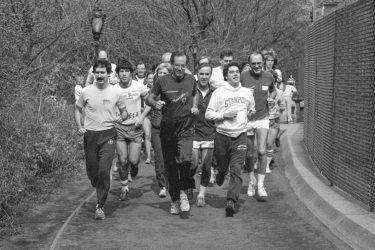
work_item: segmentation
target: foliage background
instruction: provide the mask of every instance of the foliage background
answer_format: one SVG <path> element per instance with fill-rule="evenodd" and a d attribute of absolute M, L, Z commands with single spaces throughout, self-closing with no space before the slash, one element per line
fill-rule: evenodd
<path fill-rule="evenodd" d="M 95 56 L 94 44 L 91 32 L 90 17 L 94 4 L 99 4 L 107 16 L 99 45 L 108 52 L 110 60 L 115 63 L 120 56 L 125 56 L 132 62 L 143 61 L 149 65 L 157 63 L 164 52 L 179 49 L 188 50 L 189 45 L 195 40 L 199 46 L 198 56 L 207 54 L 213 58 L 214 64 L 218 64 L 220 51 L 225 48 L 231 48 L 235 53 L 235 60 L 243 62 L 252 51 L 272 47 L 278 52 L 279 68 L 283 70 L 294 67 L 297 59 L 303 55 L 303 36 L 309 20 L 309 1 L 276 0 L 102 0 L 1 0 L 0 5 L 0 39 L 2 59 L 0 63 L 0 234 L 16 233 L 19 227 L 16 218 L 26 212 L 29 204 L 38 201 L 47 193 L 80 170 L 79 165 L 83 155 L 81 139 L 76 136 L 73 118 L 73 91 L 77 76 L 85 76 Z"/>

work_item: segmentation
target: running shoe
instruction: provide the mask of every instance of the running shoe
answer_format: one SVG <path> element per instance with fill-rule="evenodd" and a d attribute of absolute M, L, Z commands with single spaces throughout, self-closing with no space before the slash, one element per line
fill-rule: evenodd
<path fill-rule="evenodd" d="M 173 215 L 178 215 L 180 212 L 179 208 L 178 201 L 174 201 L 176 202 L 171 202 L 170 214 L 171 213 Z"/>
<path fill-rule="evenodd" d="M 198 196 L 197 199 L 197 207 L 204 207 L 205 205 L 205 197 L 203 196 Z"/>
<path fill-rule="evenodd" d="M 167 191 L 165 187 L 164 187 L 160 190 L 159 195 L 160 198 L 165 198 L 167 195 Z"/>
<path fill-rule="evenodd" d="M 130 172 L 131 177 L 133 178 L 137 176 L 139 168 L 138 169 L 138 165 L 131 165 Z"/>
<path fill-rule="evenodd" d="M 95 219 L 98 220 L 103 220 L 105 219 L 105 215 L 103 207 L 99 207 L 99 206 L 97 203 L 95 214 Z"/>
<path fill-rule="evenodd" d="M 233 200 L 227 200 L 227 202 L 225 208 L 226 216 L 229 217 L 233 217 L 233 216 L 235 212 L 235 206 Z"/>
<path fill-rule="evenodd" d="M 181 214 L 180 214 L 182 218 L 188 218 L 190 209 L 190 206 L 188 198 L 186 194 L 181 194 L 180 197 L 180 208 Z"/>
<path fill-rule="evenodd" d="M 257 185 L 258 200 L 261 201 L 267 201 L 268 195 L 267 193 L 264 185 Z"/>
<path fill-rule="evenodd" d="M 128 186 L 123 186 L 121 189 L 121 191 L 119 199 L 120 201 L 124 201 L 128 200 L 129 188 Z"/>
<path fill-rule="evenodd" d="M 254 182 L 250 181 L 249 184 L 247 192 L 247 194 L 249 197 L 253 197 L 255 194 L 256 193 L 255 184 Z"/>

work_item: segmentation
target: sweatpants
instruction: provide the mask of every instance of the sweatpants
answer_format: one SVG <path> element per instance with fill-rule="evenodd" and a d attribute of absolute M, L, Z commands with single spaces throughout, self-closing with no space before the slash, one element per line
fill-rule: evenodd
<path fill-rule="evenodd" d="M 164 164 L 164 160 L 161 142 L 160 135 L 160 128 L 152 127 L 151 130 L 151 141 L 154 152 L 155 163 L 155 167 L 156 179 L 158 184 L 160 188 L 167 187 L 167 172 L 165 169 Z"/>
<path fill-rule="evenodd" d="M 107 197 L 110 187 L 110 172 L 112 164 L 112 161 L 115 155 L 116 136 L 116 132 L 115 127 L 111 129 L 102 131 L 87 131 L 84 135 L 84 147 L 86 162 L 86 169 L 88 177 L 92 185 L 96 190 L 99 207 L 103 207 Z"/>
<path fill-rule="evenodd" d="M 194 126 L 192 117 L 189 116 L 185 118 L 165 121 L 161 121 L 161 127 L 160 136 L 164 160 L 164 165 L 168 175 L 169 192 L 172 202 L 179 200 L 181 190 L 186 190 L 190 188 L 194 189 L 195 185 L 194 176 L 195 172 L 192 166 L 192 152 L 194 132 Z"/>
<path fill-rule="evenodd" d="M 228 190 L 227 195 L 227 200 L 232 200 L 236 203 L 238 201 L 242 186 L 242 182 L 241 171 L 245 158 L 247 150 L 246 139 L 246 133 L 241 133 L 237 138 L 233 138 L 216 132 L 214 141 L 215 149 L 215 154 L 217 166 L 218 174 L 224 177 L 230 170 L 230 177 Z"/>

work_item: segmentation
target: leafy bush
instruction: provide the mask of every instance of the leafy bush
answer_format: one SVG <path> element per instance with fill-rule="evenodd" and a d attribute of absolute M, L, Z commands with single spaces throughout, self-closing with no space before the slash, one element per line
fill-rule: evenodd
<path fill-rule="evenodd" d="M 41 199 L 63 181 L 75 174 L 79 169 L 80 162 L 83 158 L 82 146 L 77 139 L 72 105 L 68 105 L 65 99 L 47 95 L 42 92 L 39 97 L 20 98 L 0 112 L 0 133 L 3 135 L 0 140 L 0 234 L 9 234 L 17 232 L 18 226 L 15 217 L 25 211 L 29 202 L 36 202 Z"/>

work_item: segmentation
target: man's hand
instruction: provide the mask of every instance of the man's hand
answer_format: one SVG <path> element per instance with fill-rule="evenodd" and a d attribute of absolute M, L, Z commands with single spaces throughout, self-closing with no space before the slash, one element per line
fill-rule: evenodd
<path fill-rule="evenodd" d="M 198 115 L 199 113 L 199 111 L 197 107 L 195 106 L 194 105 L 191 109 L 191 113 L 194 115 Z"/>
<path fill-rule="evenodd" d="M 165 102 L 160 100 L 158 101 L 157 101 L 154 107 L 156 107 L 154 108 L 158 110 L 162 109 L 162 108 L 165 104 Z"/>
<path fill-rule="evenodd" d="M 134 126 L 136 128 L 140 127 L 141 125 L 142 127 L 143 121 L 142 117 L 138 117 L 138 118 L 135 123 Z"/>
<path fill-rule="evenodd" d="M 128 118 L 128 113 L 126 109 L 122 110 L 121 111 L 121 115 L 120 116 L 121 118 L 121 122 L 119 123 L 121 123 Z"/>
<path fill-rule="evenodd" d="M 85 134 L 86 133 L 86 129 L 82 127 L 78 128 L 78 135 L 81 136 Z"/>
<path fill-rule="evenodd" d="M 237 116 L 237 111 L 233 110 L 229 111 L 228 111 L 223 114 L 224 119 L 231 119 L 229 120 L 236 118 Z"/>

